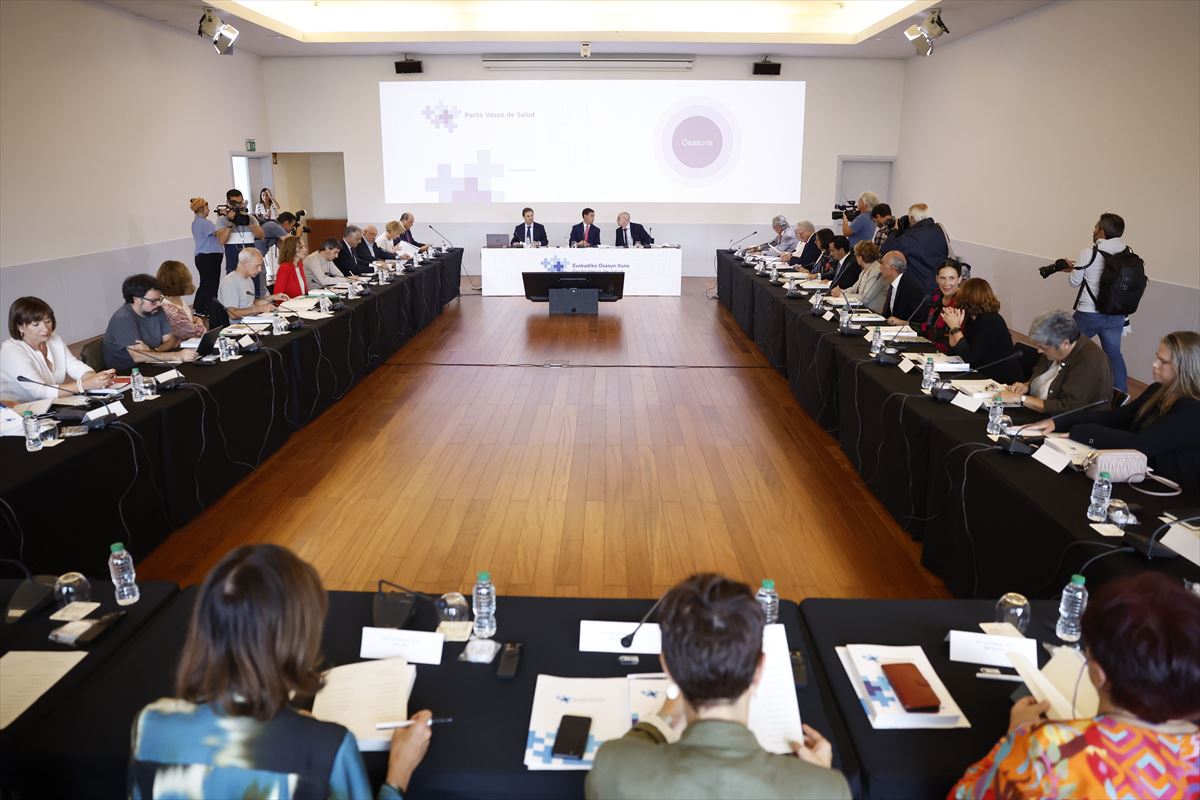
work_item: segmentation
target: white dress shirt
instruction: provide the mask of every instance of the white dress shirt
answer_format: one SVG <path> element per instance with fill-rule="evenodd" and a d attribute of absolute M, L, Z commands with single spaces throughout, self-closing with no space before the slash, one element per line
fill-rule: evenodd
<path fill-rule="evenodd" d="M 376 237 L 374 244 L 376 249 L 391 254 L 395 254 L 395 246 L 393 245 L 391 240 L 385 232 Z"/>
<path fill-rule="evenodd" d="M 41 399 L 51 399 L 59 397 L 59 392 L 52 388 L 17 381 L 19 375 L 44 383 L 56 385 L 66 382 L 68 377 L 76 380 L 93 370 L 70 352 L 61 338 L 53 333 L 47 342 L 48 358 L 22 340 L 8 339 L 0 347 L 0 400 L 23 403 Z"/>

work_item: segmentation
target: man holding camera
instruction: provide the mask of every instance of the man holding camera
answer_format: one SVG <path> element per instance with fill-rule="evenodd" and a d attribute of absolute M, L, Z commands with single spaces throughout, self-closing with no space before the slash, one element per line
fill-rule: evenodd
<path fill-rule="evenodd" d="M 235 188 L 226 192 L 227 204 L 217 208 L 218 215 L 216 225 L 218 232 L 229 228 L 230 232 L 224 242 L 226 259 L 225 274 L 236 270 L 240 252 L 248 247 L 255 247 L 255 241 L 264 239 L 264 232 L 257 218 L 249 213 L 247 204 L 241 192 Z M 255 278 L 256 294 L 261 297 L 264 292 L 261 275 Z"/>
<path fill-rule="evenodd" d="M 895 230 L 895 221 L 889 203 L 878 203 L 870 210 L 870 216 L 876 227 L 872 240 L 877 247 L 882 249 L 883 245 Z"/>
<path fill-rule="evenodd" d="M 852 221 L 847 213 L 843 215 L 843 225 L 842 235 L 848 237 L 851 248 L 861 241 L 871 240 L 875 232 L 875 225 L 870 213 L 878 203 L 878 199 L 874 192 L 866 191 L 859 196 L 856 205 L 856 212 Z"/>
<path fill-rule="evenodd" d="M 1098 336 L 1112 368 L 1114 387 L 1127 392 L 1127 372 L 1121 349 L 1121 341 L 1126 318 L 1124 314 L 1108 314 L 1097 311 L 1096 300 L 1100 290 L 1100 280 L 1105 268 L 1105 256 L 1121 253 L 1128 247 L 1122 238 L 1125 225 L 1123 218 L 1113 213 L 1102 213 L 1094 228 L 1093 235 L 1094 246 L 1082 249 L 1078 262 L 1066 258 L 1065 263 L 1069 265 L 1068 280 L 1072 287 L 1080 287 L 1073 311 L 1080 333 L 1089 338 Z"/>

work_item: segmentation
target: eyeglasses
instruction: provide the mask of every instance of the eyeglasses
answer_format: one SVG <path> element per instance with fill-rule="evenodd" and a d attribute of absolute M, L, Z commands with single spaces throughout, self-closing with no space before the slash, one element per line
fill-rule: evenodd
<path fill-rule="evenodd" d="M 153 305 L 163 304 L 164 298 L 162 296 L 155 298 L 151 298 L 143 296 L 140 296 L 137 298 Z"/>

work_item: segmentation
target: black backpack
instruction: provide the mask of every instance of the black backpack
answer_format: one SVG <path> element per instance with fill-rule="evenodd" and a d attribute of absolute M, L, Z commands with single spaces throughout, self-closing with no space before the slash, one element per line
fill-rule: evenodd
<path fill-rule="evenodd" d="M 1091 298 L 1097 313 L 1109 315 L 1130 315 L 1135 313 L 1148 283 L 1143 260 L 1127 246 L 1123 251 L 1113 254 L 1104 254 L 1104 263 L 1097 294 L 1093 294 L 1086 280 L 1082 283 L 1075 302 L 1076 309 L 1085 290 Z M 1094 262 L 1099 251 L 1098 246 L 1093 248 L 1092 260 L 1084 268 Z"/>

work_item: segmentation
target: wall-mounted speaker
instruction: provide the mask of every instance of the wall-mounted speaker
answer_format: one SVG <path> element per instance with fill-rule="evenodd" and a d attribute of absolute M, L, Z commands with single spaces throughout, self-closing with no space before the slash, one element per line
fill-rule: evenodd
<path fill-rule="evenodd" d="M 418 74 L 423 72 L 423 63 L 419 60 L 407 60 L 394 62 L 396 74 Z"/>
<path fill-rule="evenodd" d="M 763 61 L 753 63 L 753 75 L 760 75 L 779 76 L 781 73 L 781 63 Z"/>

